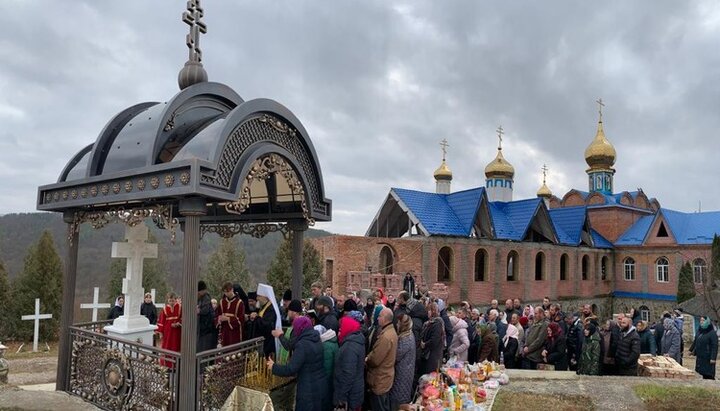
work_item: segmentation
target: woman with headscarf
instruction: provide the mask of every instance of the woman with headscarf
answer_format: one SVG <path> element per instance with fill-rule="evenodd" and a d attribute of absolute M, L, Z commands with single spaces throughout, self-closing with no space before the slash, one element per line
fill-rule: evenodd
<path fill-rule="evenodd" d="M 661 354 L 667 357 L 669 357 L 680 363 L 682 355 L 680 341 L 680 334 L 677 329 L 674 321 L 670 318 L 665 318 L 663 321 L 664 333 L 661 342 Z"/>
<path fill-rule="evenodd" d="M 324 351 L 319 334 L 313 327 L 309 318 L 301 316 L 296 318 L 293 323 L 294 350 L 287 365 L 275 364 L 271 357 L 267 362 L 268 369 L 275 375 L 285 377 L 296 376 L 296 387 L 295 410 L 300 411 L 314 411 L 323 409 L 323 400 L 325 396 L 326 378 L 324 367 Z"/>
<path fill-rule="evenodd" d="M 647 321 L 639 321 L 637 324 L 636 329 L 640 338 L 640 354 L 650 354 L 655 356 L 656 352 L 656 345 L 654 337 L 648 328 L 648 324 Z"/>
<path fill-rule="evenodd" d="M 453 336 L 450 346 L 448 350 L 450 356 L 456 356 L 458 360 L 467 361 L 468 357 L 468 350 L 470 346 L 470 342 L 468 336 L 467 323 L 461 318 L 454 316 L 450 316 L 449 320 L 452 328 Z"/>
<path fill-rule="evenodd" d="M 518 328 L 511 324 L 509 324 L 506 331 L 506 334 L 503 339 L 503 357 L 504 363 L 506 368 L 510 369 L 514 368 L 518 368 L 518 364 L 516 362 L 517 352 L 518 354 L 519 338 L 518 340 L 519 335 Z"/>
<path fill-rule="evenodd" d="M 364 396 L 364 378 L 358 378 L 358 370 L 362 370 L 365 365 L 365 338 L 361 330 L 363 318 L 359 311 L 351 311 L 349 315 L 344 315 L 339 321 L 340 328 L 338 337 L 339 347 L 335 361 L 333 403 L 336 408 L 345 408 L 349 411 L 356 411 L 361 408 Z"/>
<path fill-rule="evenodd" d="M 696 356 L 696 362 L 695 371 L 701 375 L 705 379 L 709 379 L 714 380 L 716 373 L 716 360 L 718 352 L 718 340 L 717 335 L 709 317 L 704 316 L 700 318 L 701 322 L 695 340 L 690 349 L 691 353 Z"/>
<path fill-rule="evenodd" d="M 600 337 L 597 331 L 597 327 L 594 322 L 589 322 L 584 329 L 584 341 L 582 345 L 581 353 L 578 367 L 577 374 L 590 375 L 600 375 L 600 358 L 601 352 L 600 341 Z"/>
<path fill-rule="evenodd" d="M 113 320 L 123 315 L 124 313 L 124 295 L 120 295 L 116 298 L 114 306 L 108 314 L 107 320 Z"/>
<path fill-rule="evenodd" d="M 412 400 L 412 388 L 414 377 L 415 368 L 416 348 L 414 335 L 412 331 L 412 321 L 409 315 L 402 313 L 397 316 L 398 339 L 398 343 L 394 369 L 395 373 L 392 387 L 390 391 L 390 401 L 392 409 L 399 409 L 401 404 L 409 404 Z"/>
<path fill-rule="evenodd" d="M 364 307 L 365 319 L 365 327 L 368 328 L 371 326 L 372 322 L 373 312 L 375 307 L 375 303 L 374 298 L 370 297 L 368 298 L 367 299 L 367 303 Z"/>
<path fill-rule="evenodd" d="M 419 375 L 427 374 L 438 369 L 442 361 L 445 341 L 445 333 L 443 321 L 440 317 L 440 313 L 436 303 L 429 303 L 427 307 L 429 320 L 424 323 L 420 336 L 420 356 L 418 370 Z"/>
<path fill-rule="evenodd" d="M 371 324 L 368 330 L 368 337 L 366 347 L 366 353 L 369 353 L 372 349 L 378 337 L 379 333 L 379 329 L 378 318 L 381 312 L 384 307 L 381 303 L 374 306 L 371 318 Z"/>
<path fill-rule="evenodd" d="M 562 330 L 558 323 L 550 322 L 547 331 L 547 338 L 545 342 L 545 348 L 542 353 L 543 359 L 545 363 L 554 365 L 555 370 L 564 371 L 568 369 L 566 338 L 563 334 Z"/>

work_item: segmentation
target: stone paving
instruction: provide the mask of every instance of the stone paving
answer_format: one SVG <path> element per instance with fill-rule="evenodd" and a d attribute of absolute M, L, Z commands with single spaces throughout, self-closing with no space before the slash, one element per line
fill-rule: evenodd
<path fill-rule="evenodd" d="M 100 409 L 90 404 L 85 402 L 81 399 L 63 392 L 51 391 L 34 391 L 26 390 L 16 387 L 4 385 L 0 385 L 0 410 L 7 408 L 14 410 L 32 410 L 75 411 L 95 411 Z"/>

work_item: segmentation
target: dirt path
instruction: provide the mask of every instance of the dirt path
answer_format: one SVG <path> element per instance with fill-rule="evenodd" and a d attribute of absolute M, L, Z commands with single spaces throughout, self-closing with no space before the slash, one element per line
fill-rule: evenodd
<path fill-rule="evenodd" d="M 8 375 L 8 380 L 9 384 L 18 386 L 23 385 L 47 383 L 54 382 L 56 378 L 57 362 L 57 357 L 43 356 L 41 357 L 12 359 L 8 360 L 10 371 Z"/>

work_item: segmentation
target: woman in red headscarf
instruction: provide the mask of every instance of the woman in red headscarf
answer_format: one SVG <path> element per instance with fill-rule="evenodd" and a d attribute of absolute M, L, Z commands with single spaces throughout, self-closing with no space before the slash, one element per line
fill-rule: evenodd
<path fill-rule="evenodd" d="M 545 348 L 542 353 L 543 359 L 545 363 L 555 365 L 555 370 L 564 371 L 568 370 L 568 365 L 566 345 L 566 338 L 563 334 L 562 329 L 557 323 L 551 322 L 548 327 L 547 332 L 547 338 L 545 344 Z"/>

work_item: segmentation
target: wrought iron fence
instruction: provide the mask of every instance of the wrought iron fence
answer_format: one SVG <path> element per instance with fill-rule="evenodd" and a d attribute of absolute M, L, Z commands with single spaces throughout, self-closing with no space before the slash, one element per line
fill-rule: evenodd
<path fill-rule="evenodd" d="M 70 327 L 71 348 L 70 393 L 107 410 L 122 410 L 127 409 L 152 411 L 169 410 L 176 410 L 178 406 L 176 399 L 179 382 L 179 369 L 181 365 L 179 353 L 166 350 L 125 340 L 116 339 L 102 333 L 102 328 L 109 321 L 101 321 L 93 323 L 83 323 Z"/>
<path fill-rule="evenodd" d="M 256 359 L 258 352 L 261 357 L 264 338 L 260 337 L 229 346 L 202 352 L 197 354 L 197 369 L 200 376 L 198 383 L 196 397 L 196 408 L 200 410 L 219 410 L 230 395 L 240 379 L 245 375 L 248 358 L 254 354 Z"/>

